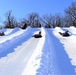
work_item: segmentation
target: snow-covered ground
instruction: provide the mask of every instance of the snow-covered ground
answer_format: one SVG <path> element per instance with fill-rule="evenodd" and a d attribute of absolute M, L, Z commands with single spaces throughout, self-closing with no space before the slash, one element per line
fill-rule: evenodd
<path fill-rule="evenodd" d="M 22 30 L 18 28 L 12 29 L 4 29 L 0 30 L 0 32 L 4 32 L 5 34 L 5 36 L 0 36 L 0 75 L 76 75 L 76 45 L 75 47 L 76 43 L 76 28 L 74 27 L 65 28 L 61 28 L 57 27 L 53 29 L 52 28 L 48 29 L 42 28 L 44 27 L 40 28 L 33 28 L 29 27 L 25 30 Z M 58 33 L 60 32 L 64 32 L 66 30 L 70 31 L 71 35 L 70 37 L 63 37 Z M 39 33 L 37 32 L 41 31 L 42 37 L 43 38 L 36 38 L 32 37 L 33 35 Z"/>

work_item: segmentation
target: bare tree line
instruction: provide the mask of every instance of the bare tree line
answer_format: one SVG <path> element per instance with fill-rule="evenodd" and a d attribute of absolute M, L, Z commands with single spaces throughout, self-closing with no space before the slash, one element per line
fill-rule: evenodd
<path fill-rule="evenodd" d="M 8 11 L 5 15 L 6 19 L 4 22 L 4 27 L 7 28 L 13 28 L 18 27 L 24 29 L 26 29 L 27 26 L 30 26 L 34 28 L 44 27 L 47 28 L 61 27 L 65 27 L 74 26 L 76 27 L 76 2 L 74 2 L 67 8 L 66 8 L 64 12 L 65 12 L 65 15 L 63 16 L 59 14 L 54 15 L 48 14 L 50 15 L 45 15 L 42 17 L 41 18 L 39 14 L 34 12 L 35 13 L 32 13 L 28 14 L 28 18 L 25 18 L 25 17 L 18 22 L 17 22 L 16 18 L 12 15 L 12 11 Z"/>

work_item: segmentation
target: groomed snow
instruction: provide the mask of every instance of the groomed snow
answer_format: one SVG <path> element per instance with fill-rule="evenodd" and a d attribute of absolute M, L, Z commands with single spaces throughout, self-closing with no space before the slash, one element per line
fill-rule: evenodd
<path fill-rule="evenodd" d="M 37 46 L 35 50 L 32 55 L 27 64 L 27 67 L 26 65 L 24 72 L 20 75 L 36 75 L 37 71 L 36 73 L 37 70 L 40 66 L 40 62 L 42 54 L 42 50 L 45 40 L 45 32 L 43 28 L 42 27 L 40 31 L 42 32 L 42 38 L 40 38 Z"/>
<path fill-rule="evenodd" d="M 64 49 L 68 55 L 68 56 L 70 59 L 71 64 L 74 66 L 76 66 L 76 34 L 75 36 L 76 32 L 76 28 L 75 27 L 71 27 L 66 29 L 70 31 L 72 35 L 69 37 L 61 37 L 63 36 L 59 35 L 59 32 L 64 31 L 60 28 L 55 28 L 53 34 L 54 32 L 54 34 L 60 41 L 63 45 Z M 76 68 L 75 67 L 75 69 L 76 69 Z"/>
<path fill-rule="evenodd" d="M 43 28 L 33 28 L 29 27 L 25 30 L 24 30 L 17 28 L 10 30 L 10 29 L 8 30 L 4 29 L 1 31 L 7 34 L 5 36 L 1 36 L 0 39 L 3 39 L 1 40 L 0 41 L 0 75 L 76 75 L 75 69 L 76 67 L 76 46 L 75 48 L 76 42 L 76 32 L 75 27 L 65 28 L 61 28 L 57 27 L 53 29 L 52 28 L 50 29 L 46 29 L 42 27 Z M 65 32 L 63 31 L 68 30 L 70 31 L 72 35 L 69 37 L 63 37 L 57 32 Z M 41 31 L 42 37 L 43 38 L 41 38 L 35 39 L 37 38 L 32 37 L 33 35 L 39 33 L 37 32 Z"/>
<path fill-rule="evenodd" d="M 0 37 L 0 43 L 2 43 L 8 40 L 10 40 L 17 36 L 21 35 L 21 34 L 25 31 L 18 28 L 17 28 L 13 30 L 17 30 L 16 31 L 8 35 Z M 7 29 L 5 33 L 7 34 L 7 30 L 9 33 L 9 29 L 8 31 Z M 11 29 L 10 32 L 12 31 Z"/>

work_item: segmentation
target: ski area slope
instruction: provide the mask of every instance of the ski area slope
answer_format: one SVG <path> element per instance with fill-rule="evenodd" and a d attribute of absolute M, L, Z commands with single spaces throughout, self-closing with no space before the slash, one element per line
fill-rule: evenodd
<path fill-rule="evenodd" d="M 16 32 L 12 34 L 9 33 L 8 35 L 2 36 L 0 37 L 2 40 L 1 40 L 1 44 L 0 44 L 0 58 L 1 58 L 8 55 L 7 54 L 9 54 L 9 53 L 13 52 L 16 47 L 21 45 L 23 42 L 26 42 L 28 39 L 31 38 L 31 37 L 34 34 L 35 31 L 38 31 L 39 29 L 33 29 L 29 27 L 26 30 L 22 30 L 22 31 L 21 30 Z M 15 33 L 17 33 L 17 35 Z M 9 39 L 7 39 L 9 37 Z M 17 29 L 18 30 L 18 29 Z M 6 31 L 7 31 L 7 30 Z M 13 30 L 14 31 L 14 30 Z M 21 32 L 20 32 L 21 31 Z M 19 32 L 19 33 L 18 32 Z M 15 34 L 15 35 L 14 34 Z M 13 35 L 13 36 L 12 36 Z M 3 41 L 3 42 L 2 42 Z"/>
<path fill-rule="evenodd" d="M 0 36 L 1 41 L 0 46 L 0 75 L 76 75 L 76 70 L 75 72 L 76 66 L 76 46 L 75 48 L 76 42 L 76 32 L 74 27 L 66 28 L 61 28 L 57 27 L 53 29 L 51 28 L 46 28 L 48 29 L 41 27 L 43 28 L 33 28 L 29 27 L 25 30 L 22 30 L 18 28 L 16 28 L 11 30 L 5 29 L 1 31 L 7 34 L 5 36 Z M 69 37 L 62 37 L 59 33 L 59 32 L 63 32 L 67 30 L 69 30 L 71 34 L 71 36 Z M 33 35 L 39 33 L 37 32 L 41 31 L 42 38 L 36 38 L 32 37 Z"/>
<path fill-rule="evenodd" d="M 38 41 L 39 41 L 39 39 L 34 39 L 34 38 L 31 38 L 30 40 L 24 43 L 23 44 L 15 49 L 15 51 L 14 52 L 7 55 L 8 56 L 3 58 L 0 60 L 0 63 L 1 65 L 0 66 L 1 68 L 0 68 L 0 75 L 21 75 L 25 67 L 26 67 L 26 65 L 33 52 L 33 53 L 37 45 Z M 33 44 L 31 45 L 31 44 Z M 33 46 L 32 46 L 33 45 Z"/>

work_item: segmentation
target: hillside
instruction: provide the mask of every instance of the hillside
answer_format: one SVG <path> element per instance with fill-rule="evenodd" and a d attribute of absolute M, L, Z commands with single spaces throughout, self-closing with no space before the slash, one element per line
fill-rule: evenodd
<path fill-rule="evenodd" d="M 10 29 L 4 29 L 0 30 L 0 32 L 4 32 L 5 34 L 4 36 L 0 36 L 0 75 L 76 75 L 76 46 L 75 48 L 76 42 L 76 28 L 72 27 L 66 28 L 61 28 L 57 27 L 53 29 L 54 28 L 46 28 L 48 29 L 41 27 L 43 28 L 33 28 L 29 27 L 25 30 L 19 29 L 20 28 Z M 59 32 L 63 32 L 62 33 L 66 31 L 67 29 L 71 34 L 72 35 L 68 37 L 64 37 L 59 34 Z M 42 38 L 37 38 L 31 37 L 35 34 L 38 34 L 39 31 L 41 31 Z"/>

